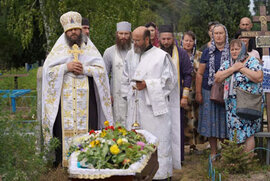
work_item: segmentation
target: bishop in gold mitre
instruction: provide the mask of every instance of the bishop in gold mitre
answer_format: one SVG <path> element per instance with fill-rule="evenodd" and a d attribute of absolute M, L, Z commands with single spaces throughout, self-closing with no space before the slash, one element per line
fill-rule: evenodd
<path fill-rule="evenodd" d="M 81 23 L 82 19 L 81 15 L 77 12 L 70 11 L 62 15 L 60 19 L 64 32 L 57 41 L 45 61 L 43 68 L 42 104 L 42 127 L 45 144 L 49 143 L 50 139 L 54 137 L 59 139 L 61 144 L 56 150 L 56 156 L 55 165 L 61 164 L 64 166 L 68 166 L 68 151 L 71 138 L 78 135 L 87 133 L 91 129 L 101 129 L 103 125 L 104 121 L 108 120 L 112 125 L 113 123 L 110 94 L 109 83 L 105 67 L 101 55 L 92 42 L 87 37 L 87 43 L 83 43 L 83 36 Z"/>

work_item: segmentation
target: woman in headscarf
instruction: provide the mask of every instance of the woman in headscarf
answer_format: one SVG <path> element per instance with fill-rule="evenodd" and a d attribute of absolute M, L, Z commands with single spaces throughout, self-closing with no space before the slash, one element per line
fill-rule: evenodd
<path fill-rule="evenodd" d="M 146 24 L 145 27 L 148 28 L 149 32 L 150 30 L 150 34 L 151 44 L 154 46 L 159 47 L 159 43 L 158 36 L 159 36 L 158 27 L 152 22 L 150 22 Z"/>
<path fill-rule="evenodd" d="M 244 42 L 238 39 L 230 41 L 230 48 L 231 58 L 223 63 L 218 71 L 215 76 L 215 82 L 223 82 L 225 79 L 224 88 L 224 95 L 226 107 L 226 116 L 228 128 L 229 138 L 232 141 L 236 132 L 237 143 L 244 143 L 246 152 L 253 150 L 255 146 L 254 134 L 260 130 L 261 124 L 261 118 L 254 120 L 249 120 L 241 118 L 236 115 L 236 107 L 237 101 L 236 88 L 239 87 L 244 90 L 253 94 L 262 94 L 262 84 L 263 76 L 262 67 L 258 60 L 254 57 L 248 55 L 246 49 Z"/>
<path fill-rule="evenodd" d="M 221 24 L 218 24 L 214 26 L 212 33 L 212 38 L 210 47 L 206 48 L 203 52 L 200 62 L 198 71 L 196 77 L 196 100 L 200 105 L 199 120 L 198 131 L 202 136 L 208 137 L 210 145 L 211 151 L 211 157 L 214 158 L 217 153 L 217 139 L 222 139 L 227 138 L 227 126 L 225 116 L 225 105 L 216 103 L 210 100 L 210 95 L 212 86 L 214 82 L 214 75 L 219 69 L 223 62 L 229 59 L 230 55 L 229 48 L 228 35 L 227 30 L 225 26 Z"/>
<path fill-rule="evenodd" d="M 185 138 L 186 142 L 190 145 L 190 150 L 196 150 L 196 144 L 199 143 L 203 143 L 204 138 L 198 134 L 197 130 L 198 124 L 198 119 L 199 105 L 196 103 L 195 98 L 196 87 L 195 84 L 196 74 L 199 67 L 199 59 L 201 58 L 202 52 L 196 50 L 196 38 L 195 34 L 191 31 L 186 31 L 182 37 L 181 46 L 181 47 L 185 49 L 188 54 L 190 58 L 190 61 L 193 67 L 192 78 L 192 82 L 189 95 L 188 101 L 188 105 L 186 109 L 185 120 L 187 122 L 185 125 Z"/>

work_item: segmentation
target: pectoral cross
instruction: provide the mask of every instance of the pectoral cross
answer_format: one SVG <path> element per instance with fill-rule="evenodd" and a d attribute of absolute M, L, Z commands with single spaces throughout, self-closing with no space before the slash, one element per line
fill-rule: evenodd
<path fill-rule="evenodd" d="M 115 66 L 119 69 L 120 69 L 124 66 L 120 63 L 119 63 Z"/>
<path fill-rule="evenodd" d="M 74 62 L 78 62 L 79 61 L 78 56 L 78 55 L 83 53 L 83 50 L 80 50 L 77 44 L 75 44 L 72 46 L 72 50 L 70 50 L 67 52 L 73 54 L 74 58 L 73 60 Z"/>

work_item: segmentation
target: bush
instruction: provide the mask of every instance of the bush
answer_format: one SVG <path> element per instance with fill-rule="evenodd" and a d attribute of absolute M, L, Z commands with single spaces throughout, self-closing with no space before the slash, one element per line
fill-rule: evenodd
<path fill-rule="evenodd" d="M 44 159 L 47 154 L 56 147 L 59 142 L 55 141 L 53 145 L 47 149 L 41 149 L 40 144 L 40 133 L 39 129 L 40 124 L 34 121 L 30 121 L 26 122 L 21 120 L 22 113 L 16 113 L 15 115 L 9 114 L 9 111 L 4 111 L 6 110 L 1 108 L 5 105 L 5 99 L 0 99 L 0 152 L 0 175 L 2 178 L 2 180 L 12 181 L 21 180 L 19 181 L 39 180 L 40 176 L 47 173 L 48 169 L 52 166 L 52 161 Z"/>

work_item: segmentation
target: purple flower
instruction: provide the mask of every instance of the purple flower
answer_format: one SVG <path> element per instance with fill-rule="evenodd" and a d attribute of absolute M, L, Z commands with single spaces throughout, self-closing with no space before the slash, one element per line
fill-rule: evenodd
<path fill-rule="evenodd" d="M 142 151 L 145 145 L 145 143 L 140 141 L 136 143 L 138 144 L 137 145 L 141 146 L 141 149 Z"/>

